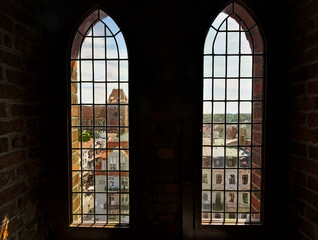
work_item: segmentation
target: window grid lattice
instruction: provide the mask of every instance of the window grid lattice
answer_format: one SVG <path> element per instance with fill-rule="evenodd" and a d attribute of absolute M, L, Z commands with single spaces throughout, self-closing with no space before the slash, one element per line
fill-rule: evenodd
<path fill-rule="evenodd" d="M 72 50 L 72 54 L 70 62 L 71 68 L 71 79 L 70 83 L 71 95 L 71 141 L 72 151 L 71 156 L 72 164 L 72 213 L 71 226 L 97 226 L 101 227 L 114 226 L 128 226 L 129 222 L 129 139 L 128 98 L 128 58 L 126 45 L 122 33 L 116 24 L 107 14 L 100 10 L 96 10 L 89 16 L 85 20 L 76 32 Z"/>
<path fill-rule="evenodd" d="M 206 38 L 204 53 L 204 72 L 203 83 L 204 87 L 203 106 L 202 186 L 201 217 L 201 225 L 222 225 L 259 224 L 262 218 L 261 213 L 261 198 L 262 156 L 263 90 L 263 45 L 257 25 L 243 8 L 235 3 L 231 3 L 218 15 L 212 24 Z"/>

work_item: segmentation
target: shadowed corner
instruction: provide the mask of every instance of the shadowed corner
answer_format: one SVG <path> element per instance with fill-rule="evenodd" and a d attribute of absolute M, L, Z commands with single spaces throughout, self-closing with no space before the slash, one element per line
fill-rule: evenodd
<path fill-rule="evenodd" d="M 7 217 L 8 216 L 5 216 L 0 229 L 0 240 L 4 240 L 8 238 L 9 234 L 8 230 L 9 220 Z"/>

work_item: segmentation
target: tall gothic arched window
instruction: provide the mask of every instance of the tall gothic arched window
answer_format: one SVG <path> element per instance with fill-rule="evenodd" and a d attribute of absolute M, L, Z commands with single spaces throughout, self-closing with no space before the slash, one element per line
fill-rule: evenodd
<path fill-rule="evenodd" d="M 219 13 L 212 23 L 207 34 L 204 48 L 203 103 L 202 148 L 202 187 L 201 210 L 201 225 L 227 225 L 260 224 L 263 218 L 262 208 L 263 204 L 263 183 L 264 179 L 263 172 L 263 153 L 264 87 L 264 44 L 259 28 L 251 15 L 239 4 L 232 2 Z"/>
<path fill-rule="evenodd" d="M 113 19 L 102 10 L 97 9 L 88 16 L 77 29 L 73 42 L 69 62 L 70 69 L 69 86 L 69 135 L 70 151 L 69 156 L 70 176 L 70 198 L 71 226 L 95 226 L 100 227 L 129 225 L 129 201 L 130 197 L 129 178 L 129 124 L 128 57 L 126 43 L 121 31 Z"/>

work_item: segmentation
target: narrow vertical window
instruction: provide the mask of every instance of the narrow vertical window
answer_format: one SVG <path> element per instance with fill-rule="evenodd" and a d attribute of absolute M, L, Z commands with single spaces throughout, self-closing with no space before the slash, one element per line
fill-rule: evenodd
<path fill-rule="evenodd" d="M 258 27 L 253 19 L 244 8 L 236 3 L 230 3 L 214 20 L 207 34 L 204 49 L 203 100 L 202 151 L 202 186 L 201 225 L 225 225 L 260 224 L 263 218 L 262 207 L 263 191 L 262 186 L 263 174 L 263 114 L 264 96 L 263 92 L 264 68 L 263 41 Z"/>
<path fill-rule="evenodd" d="M 70 121 L 70 162 L 71 226 L 95 226 L 99 227 L 116 226 L 127 226 L 129 222 L 129 121 L 128 64 L 127 50 L 123 34 L 113 19 L 101 10 L 94 10 L 83 22 L 77 30 L 73 42 L 69 64 L 71 71 L 69 84 L 70 104 L 69 109 Z"/>

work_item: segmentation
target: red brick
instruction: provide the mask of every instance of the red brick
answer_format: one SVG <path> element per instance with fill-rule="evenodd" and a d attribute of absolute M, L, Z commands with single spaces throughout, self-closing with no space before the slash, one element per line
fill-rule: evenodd
<path fill-rule="evenodd" d="M 1 121 L 0 122 L 0 135 L 2 135 L 15 132 L 21 132 L 23 129 L 23 120 L 19 120 L 21 119 L 17 120 Z"/>
<path fill-rule="evenodd" d="M 303 98 L 292 99 L 291 101 L 291 105 L 295 111 L 303 111 L 312 110 L 316 110 L 318 101 L 318 99 L 313 97 L 309 98 L 310 97 L 305 97 Z"/>
<path fill-rule="evenodd" d="M 21 136 L 19 135 L 12 138 L 12 144 L 11 144 L 13 149 L 23 147 L 25 142 L 26 141 L 22 141 L 25 140 L 25 136 L 23 135 Z"/>
<path fill-rule="evenodd" d="M 8 138 L 0 138 L 0 153 L 7 152 L 8 150 Z"/>
<path fill-rule="evenodd" d="M 4 80 L 3 67 L 0 66 L 0 81 L 3 81 Z"/>
<path fill-rule="evenodd" d="M 29 59 L 25 61 L 25 63 L 26 71 L 37 74 L 41 74 L 43 70 L 44 65 L 42 61 L 37 60 L 33 59 Z"/>
<path fill-rule="evenodd" d="M 303 232 L 310 236 L 311 239 L 314 239 L 314 234 L 315 236 L 313 224 L 307 220 L 302 218 L 297 218 L 296 222 L 297 226 L 297 228 L 298 228 Z"/>
<path fill-rule="evenodd" d="M 302 186 L 296 185 L 289 185 L 288 187 L 289 189 L 289 193 L 300 199 L 306 203 L 318 209 L 318 195 L 308 190 Z"/>
<path fill-rule="evenodd" d="M 316 82 L 309 82 L 308 85 L 308 94 L 317 94 L 318 92 L 318 81 L 314 81 Z"/>
<path fill-rule="evenodd" d="M 45 186 L 41 186 L 41 188 L 37 188 L 32 190 L 31 192 L 30 190 L 29 197 L 30 203 L 33 204 L 39 201 L 39 199 L 41 199 L 42 198 L 44 193 L 45 193 Z"/>
<path fill-rule="evenodd" d="M 261 171 L 258 169 L 253 169 L 252 172 L 252 189 L 255 190 L 261 190 Z"/>
<path fill-rule="evenodd" d="M 289 144 L 290 148 L 290 153 L 291 153 L 302 156 L 306 156 L 307 154 L 307 149 L 305 144 L 301 143 L 294 142 L 290 142 Z"/>
<path fill-rule="evenodd" d="M 38 129 L 34 129 L 34 131 L 24 131 L 24 135 L 18 135 L 13 137 L 12 140 L 12 147 L 13 149 L 31 146 L 36 145 L 38 145 L 42 143 L 44 138 L 43 134 L 40 132 L 34 132 L 39 130 Z"/>
<path fill-rule="evenodd" d="M 14 86 L 0 84 L 0 98 L 5 99 L 17 99 L 21 98 L 21 91 L 18 87 Z"/>
<path fill-rule="evenodd" d="M 298 48 L 292 48 L 290 55 L 289 65 L 291 70 L 297 69 L 298 68 L 302 66 L 306 63 L 306 54 Z"/>
<path fill-rule="evenodd" d="M 41 101 L 43 95 L 43 91 L 39 89 L 28 89 L 24 91 L 24 97 L 23 95 L 24 102 L 37 102 Z"/>
<path fill-rule="evenodd" d="M 29 149 L 28 152 L 27 156 L 29 160 L 30 159 L 33 160 L 33 159 L 37 159 L 43 156 L 44 155 L 44 151 L 43 147 L 33 147 Z"/>
<path fill-rule="evenodd" d="M 29 177 L 29 185 L 31 188 L 40 186 L 41 185 L 45 185 L 47 184 L 47 180 L 45 176 L 41 176 L 44 174 L 40 175 L 37 175 Z"/>
<path fill-rule="evenodd" d="M 289 183 L 294 184 L 300 185 L 305 187 L 306 185 L 306 176 L 305 174 L 295 170 L 290 169 L 289 172 Z"/>
<path fill-rule="evenodd" d="M 13 47 L 12 46 L 12 40 L 10 36 L 6 35 L 4 35 L 4 45 L 9 48 Z"/>
<path fill-rule="evenodd" d="M 23 104 L 12 104 L 11 107 L 11 112 L 12 116 L 30 116 L 37 115 L 41 114 L 41 108 L 39 105 L 31 104 L 33 105 L 27 104 L 29 105 Z"/>
<path fill-rule="evenodd" d="M 315 15 L 318 9 L 318 5 L 316 1 L 312 1 L 312 2 L 307 5 L 308 6 L 302 7 L 305 5 L 304 2 L 301 2 L 301 7 L 299 6 L 297 9 L 297 13 L 293 18 L 293 19 L 297 25 L 297 23 L 302 23 L 306 21 L 308 19 Z"/>
<path fill-rule="evenodd" d="M 252 194 L 252 204 L 251 202 L 252 208 L 252 212 L 260 212 L 261 208 L 261 204 L 260 199 L 258 195 L 259 194 L 253 193 Z"/>
<path fill-rule="evenodd" d="M 302 96 L 305 94 L 305 84 L 303 83 L 299 83 L 301 84 L 294 85 L 290 87 L 290 96 L 294 97 L 293 98 L 297 97 Z"/>
<path fill-rule="evenodd" d="M 315 178 L 308 176 L 307 179 L 307 184 L 308 188 L 318 193 L 318 179 L 316 178 Z"/>
<path fill-rule="evenodd" d="M 27 208 L 30 204 L 30 194 L 32 193 L 28 192 L 24 194 L 18 197 L 20 198 L 17 201 L 17 206 L 19 210 L 20 214 L 24 212 L 25 208 Z"/>
<path fill-rule="evenodd" d="M 317 143 L 318 141 L 318 130 L 316 129 L 310 129 L 303 127 L 291 127 L 289 133 L 290 140 L 291 139 L 297 141 L 302 141 L 306 142 Z"/>
<path fill-rule="evenodd" d="M 317 224 L 318 220 L 318 210 L 316 209 L 310 208 L 312 207 L 307 207 L 306 213 L 306 217 L 312 222 L 316 222 Z"/>
<path fill-rule="evenodd" d="M 263 121 L 263 112 L 262 103 L 260 102 L 254 102 L 253 105 L 253 121 L 254 123 L 258 123 Z"/>
<path fill-rule="evenodd" d="M 1 62 L 8 65 L 9 66 L 15 68 L 20 68 L 21 66 L 21 57 L 17 55 L 6 51 L 0 50 L 0 57 L 1 55 L 0 62 Z"/>
<path fill-rule="evenodd" d="M 294 81 L 303 81 L 314 78 L 317 74 L 317 64 L 310 64 L 312 65 L 305 66 L 298 69 L 292 73 L 291 79 Z M 317 36 L 318 38 L 318 33 Z"/>
<path fill-rule="evenodd" d="M 15 177 L 15 171 L 12 169 L 5 172 L 2 172 L 0 175 L 0 187 L 1 187 L 13 181 L 14 181 Z"/>
<path fill-rule="evenodd" d="M 22 227 L 23 223 L 23 219 L 21 217 L 17 217 L 15 218 L 10 220 L 9 223 L 8 228 L 8 232 L 11 234 L 21 227 Z"/>
<path fill-rule="evenodd" d="M 290 125 L 297 126 L 301 126 L 305 124 L 306 120 L 306 114 L 304 113 L 293 113 L 295 114 L 290 114 L 289 119 L 288 117 Z"/>
<path fill-rule="evenodd" d="M 307 53 L 306 59 L 307 63 L 309 63 L 316 62 L 318 58 L 318 46 L 311 48 Z"/>
<path fill-rule="evenodd" d="M 23 38 L 23 42 L 28 41 L 33 44 L 37 44 L 40 43 L 41 35 L 40 37 L 39 33 L 30 28 L 24 24 L 16 24 L 15 26 L 15 30 L 20 37 Z"/>
<path fill-rule="evenodd" d="M 235 12 L 242 20 L 247 26 L 249 28 L 255 23 L 251 16 L 247 13 L 245 9 L 238 4 L 235 4 L 234 6 L 234 10 Z M 230 5 L 229 7 L 231 7 Z"/>
<path fill-rule="evenodd" d="M 36 162 L 32 162 L 24 164 L 24 165 L 17 168 L 17 173 L 19 177 L 25 177 L 29 176 L 33 173 L 39 170 L 40 168 L 40 167 L 39 163 L 35 161 Z"/>
<path fill-rule="evenodd" d="M 7 80 L 12 83 L 17 83 L 22 84 L 24 83 L 24 79 L 25 79 L 24 73 L 22 73 L 22 72 L 9 69 L 7 69 L 6 72 L 7 76 Z"/>
<path fill-rule="evenodd" d="M 35 5 L 29 4 L 33 7 L 32 8 L 28 6 L 27 1 L 21 4 L 21 2 L 18 4 L 15 3 L 10 1 L 1 1 L 0 3 L 0 7 L 3 11 L 5 10 L 6 15 L 7 15 L 16 21 L 19 21 L 25 24 L 31 26 L 35 26 L 38 22 L 34 19 L 37 19 L 31 14 L 37 9 L 37 5 Z"/>
<path fill-rule="evenodd" d="M 0 194 L 0 205 L 2 205 L 8 202 L 13 200 L 17 197 L 19 196 L 27 190 L 27 187 L 25 182 L 23 181 L 21 181 L 6 189 L 1 191 Z"/>
<path fill-rule="evenodd" d="M 8 104 L 3 102 L 1 103 L 0 104 L 0 117 L 7 117 L 7 112 Z"/>
<path fill-rule="evenodd" d="M 5 206 L 1 206 L 0 211 L 0 218 L 1 220 L 6 219 L 4 218 L 10 219 L 17 215 L 18 214 L 18 210 L 16 202 L 13 202 Z M 1 226 L 1 221 L 0 224 Z"/>
<path fill-rule="evenodd" d="M 314 161 L 308 160 L 307 159 L 298 157 L 299 158 L 291 157 L 290 158 L 289 164 L 292 168 L 297 169 L 298 169 L 303 172 L 313 174 L 317 176 L 318 176 L 318 163 Z"/>
<path fill-rule="evenodd" d="M 302 36 L 308 34 L 308 32 L 313 31 L 315 28 L 315 20 L 313 19 L 309 19 L 303 23 L 295 28 L 294 30 L 293 28 L 293 39 L 298 38 L 296 37 Z"/>
<path fill-rule="evenodd" d="M 12 20 L 2 14 L 0 14 L 0 27 L 6 30 L 7 31 L 12 32 L 13 26 Z"/>
<path fill-rule="evenodd" d="M 3 240 L 8 239 L 9 235 L 8 228 L 9 221 L 5 219 L 3 223 L 3 225 L 1 225 L 0 230 L 0 235 L 1 233 L 0 237 L 1 237 L 0 239 Z"/>
<path fill-rule="evenodd" d="M 318 147 L 309 146 L 309 158 L 314 160 L 318 160 Z"/>
<path fill-rule="evenodd" d="M 24 124 L 25 130 L 30 130 L 41 129 L 45 129 L 46 125 L 45 126 L 46 122 L 46 119 L 42 117 L 43 118 L 38 117 L 40 118 L 36 117 L 38 118 L 26 119 L 24 120 Z"/>
<path fill-rule="evenodd" d="M 318 114 L 316 113 L 311 113 L 309 114 L 308 114 L 307 118 L 307 122 L 310 127 L 313 127 L 318 126 Z"/>
<path fill-rule="evenodd" d="M 24 161 L 25 159 L 25 152 L 23 151 L 20 151 L 16 152 L 10 153 L 0 156 L 0 170 L 4 169 L 4 168 L 12 166 Z"/>
<path fill-rule="evenodd" d="M 253 144 L 257 145 L 261 145 L 262 143 L 262 130 L 261 128 L 262 126 L 258 124 L 255 124 L 253 127 Z"/>

